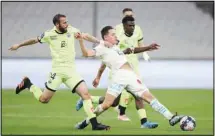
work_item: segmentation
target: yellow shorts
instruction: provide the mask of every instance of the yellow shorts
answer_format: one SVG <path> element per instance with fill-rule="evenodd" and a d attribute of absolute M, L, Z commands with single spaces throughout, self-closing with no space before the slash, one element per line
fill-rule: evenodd
<path fill-rule="evenodd" d="M 72 90 L 73 93 L 75 93 L 75 90 L 78 85 L 82 82 L 84 82 L 83 78 L 78 74 L 74 68 L 56 68 L 51 70 L 53 71 L 49 73 L 51 74 L 49 74 L 47 82 L 45 84 L 46 88 L 50 90 L 55 92 L 59 87 L 63 82 L 68 88 Z"/>

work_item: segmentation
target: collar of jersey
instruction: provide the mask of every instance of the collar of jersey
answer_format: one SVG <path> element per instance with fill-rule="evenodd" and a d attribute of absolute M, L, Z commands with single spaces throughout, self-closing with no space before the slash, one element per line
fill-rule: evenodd
<path fill-rule="evenodd" d="M 61 33 L 56 30 L 55 30 L 56 33 L 58 33 L 58 34 L 64 34 L 64 33 Z M 65 33 L 66 33 L 66 32 Z"/>
<path fill-rule="evenodd" d="M 132 35 L 128 35 L 126 32 L 124 33 L 127 37 L 131 37 L 133 34 Z"/>
<path fill-rule="evenodd" d="M 57 31 L 56 27 L 54 27 L 55 32 L 58 34 L 65 34 L 61 32 L 59 32 Z M 66 32 L 65 31 L 65 33 L 66 33 Z"/>

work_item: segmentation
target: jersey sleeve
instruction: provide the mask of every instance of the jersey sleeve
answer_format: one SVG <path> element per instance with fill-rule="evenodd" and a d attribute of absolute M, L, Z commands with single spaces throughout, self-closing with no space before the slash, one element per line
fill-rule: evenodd
<path fill-rule="evenodd" d="M 68 27 L 69 30 L 70 28 L 71 32 L 75 33 L 80 32 L 82 32 L 80 30 L 76 28 L 71 26 L 70 24 Z"/>
<path fill-rule="evenodd" d="M 143 33 L 140 27 L 138 25 L 138 44 L 144 43 L 143 42 Z"/>
<path fill-rule="evenodd" d="M 48 36 L 47 32 L 42 33 L 40 36 L 37 37 L 40 43 L 48 43 Z"/>
<path fill-rule="evenodd" d="M 96 56 L 100 56 L 104 54 L 105 50 L 105 46 L 102 44 L 100 44 L 93 49 L 95 52 Z"/>

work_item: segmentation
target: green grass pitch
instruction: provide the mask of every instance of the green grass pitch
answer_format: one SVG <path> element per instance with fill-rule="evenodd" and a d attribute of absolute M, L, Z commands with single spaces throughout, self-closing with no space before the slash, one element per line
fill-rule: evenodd
<path fill-rule="evenodd" d="M 103 123 L 111 126 L 111 131 L 92 131 L 90 124 L 85 130 L 76 130 L 74 127 L 75 124 L 85 118 L 86 116 L 83 109 L 76 111 L 75 106 L 76 101 L 79 97 L 75 94 L 73 94 L 69 91 L 57 91 L 50 103 L 46 104 L 42 104 L 37 101 L 29 91 L 25 90 L 17 96 L 13 90 L 2 90 L 2 134 L 18 134 L 22 135 L 27 134 L 35 134 L 33 135 L 42 134 L 46 134 L 61 135 L 59 134 L 78 135 L 84 134 L 91 135 L 112 135 L 117 134 L 123 135 L 127 134 L 132 135 L 171 135 L 175 134 L 180 135 L 197 135 L 195 134 L 209 135 L 213 134 L 213 90 L 208 90 L 152 90 L 152 92 L 159 100 L 162 103 L 173 112 L 177 111 L 181 114 L 190 115 L 196 119 L 197 128 L 193 131 L 189 132 L 180 131 L 179 124 L 173 127 L 169 125 L 167 120 L 157 112 L 153 111 L 149 105 L 146 105 L 148 120 L 159 122 L 159 127 L 155 129 L 140 129 L 140 121 L 133 102 L 127 109 L 127 114 L 131 120 L 130 122 L 117 121 L 117 114 L 112 107 L 97 119 Z M 90 90 L 91 94 L 96 95 L 104 95 L 104 90 Z"/>

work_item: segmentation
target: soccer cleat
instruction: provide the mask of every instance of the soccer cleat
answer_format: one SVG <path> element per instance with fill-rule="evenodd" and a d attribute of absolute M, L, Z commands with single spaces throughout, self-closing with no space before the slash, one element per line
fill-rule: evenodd
<path fill-rule="evenodd" d="M 81 98 L 77 101 L 76 106 L 76 110 L 78 111 L 82 108 L 83 104 L 83 99 Z"/>
<path fill-rule="evenodd" d="M 130 120 L 125 114 L 123 115 L 118 115 L 118 120 L 125 121 L 130 121 Z"/>
<path fill-rule="evenodd" d="M 110 126 L 104 125 L 100 123 L 99 123 L 94 127 L 93 126 L 92 130 L 110 130 Z"/>
<path fill-rule="evenodd" d="M 83 129 L 89 125 L 90 124 L 85 121 L 87 120 L 82 121 L 84 122 L 80 122 L 75 125 L 75 128 L 78 129 Z"/>
<path fill-rule="evenodd" d="M 169 120 L 169 124 L 172 126 L 173 126 L 179 122 L 180 122 L 180 120 L 185 116 L 183 115 L 177 115 L 177 111 L 176 114 Z"/>
<path fill-rule="evenodd" d="M 146 128 L 153 129 L 158 127 L 158 123 L 152 122 L 146 121 L 148 122 L 146 122 L 140 126 L 142 127 L 140 128 Z"/>
<path fill-rule="evenodd" d="M 18 94 L 22 91 L 27 88 L 31 88 L 30 87 L 32 84 L 29 78 L 28 77 L 24 77 L 20 84 L 18 84 L 18 86 L 16 88 L 16 94 Z"/>

